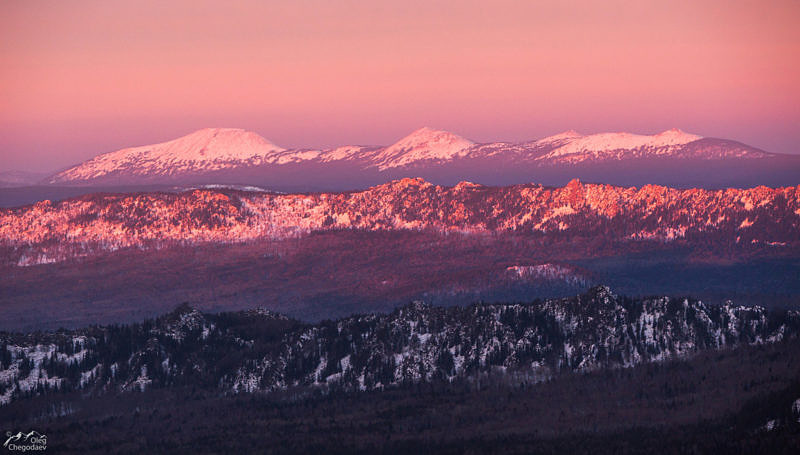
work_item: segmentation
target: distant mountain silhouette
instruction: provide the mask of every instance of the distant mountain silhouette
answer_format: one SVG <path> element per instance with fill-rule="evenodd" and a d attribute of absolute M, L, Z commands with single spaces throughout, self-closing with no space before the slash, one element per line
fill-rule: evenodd
<path fill-rule="evenodd" d="M 800 156 L 774 154 L 731 140 L 708 138 L 674 129 L 657 134 L 605 133 L 586 135 L 571 131 L 533 141 L 519 143 L 497 142 L 480 144 L 446 131 L 425 127 L 417 130 L 390 146 L 345 146 L 327 150 L 285 149 L 252 132 L 231 128 L 207 128 L 165 143 L 128 148 L 100 155 L 45 179 L 46 184 L 107 186 L 115 185 L 192 184 L 223 183 L 257 185 L 280 191 L 308 191 L 357 189 L 404 177 L 423 177 L 437 184 L 454 184 L 463 179 L 495 186 L 537 181 L 545 184 L 562 185 L 573 178 L 622 185 L 654 183 L 682 187 L 694 186 L 708 188 L 724 186 L 793 185 L 800 183 Z"/>

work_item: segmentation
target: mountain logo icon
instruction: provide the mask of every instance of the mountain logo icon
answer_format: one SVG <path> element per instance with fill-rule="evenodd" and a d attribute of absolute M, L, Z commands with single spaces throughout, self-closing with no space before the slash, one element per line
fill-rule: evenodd
<path fill-rule="evenodd" d="M 32 430 L 26 433 L 19 431 L 15 433 L 8 431 L 6 433 L 7 438 L 2 446 L 11 451 L 42 451 L 46 449 L 47 443 L 47 436 L 35 430 Z"/>

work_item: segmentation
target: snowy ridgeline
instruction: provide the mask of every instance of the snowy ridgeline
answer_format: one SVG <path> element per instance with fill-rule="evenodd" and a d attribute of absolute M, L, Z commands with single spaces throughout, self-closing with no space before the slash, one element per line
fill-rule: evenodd
<path fill-rule="evenodd" d="M 0 265 L 30 266 L 107 253 L 123 249 L 153 250 L 180 245 L 230 244 L 264 240 L 293 238 L 321 231 L 419 231 L 532 236 L 556 243 L 569 239 L 601 239 L 621 251 L 673 242 L 696 245 L 726 253 L 730 247 L 762 248 L 782 254 L 800 247 L 800 187 L 711 190 L 686 190 L 650 185 L 639 188 L 582 183 L 576 179 L 563 187 L 553 188 L 533 184 L 504 187 L 490 187 L 464 182 L 452 187 L 438 186 L 417 178 L 392 181 L 363 191 L 282 195 L 268 192 L 227 189 L 203 189 L 176 193 L 156 193 L 90 195 L 58 202 L 45 201 L 14 209 L 0 209 Z"/>
<path fill-rule="evenodd" d="M 688 356 L 699 351 L 746 344 L 771 343 L 800 333 L 799 312 L 769 312 L 762 307 L 712 306 L 684 299 L 659 298 L 636 300 L 616 296 L 606 287 L 595 287 L 583 296 L 524 304 L 500 304 L 442 308 L 415 302 L 386 315 L 365 315 L 308 325 L 265 310 L 210 315 L 184 306 L 159 319 L 129 326 L 113 326 L 39 334 L 0 334 L 0 402 L 63 390 L 121 391 L 180 385 L 218 388 L 231 393 L 310 388 L 372 390 L 425 381 L 451 381 L 493 374 L 515 382 L 538 382 L 561 372 L 628 367 L 641 363 Z"/>
<path fill-rule="evenodd" d="M 528 163 L 542 166 L 591 162 L 620 161 L 627 159 L 661 157 L 699 158 L 709 160 L 729 158 L 764 159 L 773 155 L 736 142 L 724 140 L 706 140 L 701 136 L 673 129 L 653 135 L 641 135 L 622 132 L 585 135 L 570 131 L 536 140 L 518 143 L 496 142 L 479 144 L 451 132 L 422 127 L 387 147 L 370 147 L 347 145 L 325 150 L 303 149 L 285 149 L 253 132 L 232 128 L 206 128 L 163 143 L 128 148 L 100 155 L 48 178 L 49 183 L 89 182 L 111 177 L 163 178 L 241 168 L 330 163 L 348 166 L 352 169 L 385 171 L 436 164 L 444 164 L 473 159 L 499 158 L 508 163 L 524 164 Z"/>

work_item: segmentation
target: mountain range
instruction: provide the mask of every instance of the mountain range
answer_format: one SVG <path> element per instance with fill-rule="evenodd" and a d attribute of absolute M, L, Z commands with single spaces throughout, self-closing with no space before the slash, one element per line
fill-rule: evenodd
<path fill-rule="evenodd" d="M 751 344 L 768 344 L 798 337 L 800 316 L 796 311 L 780 312 L 731 304 L 708 305 L 696 300 L 663 297 L 632 299 L 615 295 L 608 287 L 598 286 L 579 296 L 518 304 L 500 304 L 442 308 L 414 302 L 386 314 L 359 315 L 309 325 L 260 308 L 237 313 L 205 314 L 184 305 L 162 318 L 128 326 L 95 326 L 83 329 L 22 335 L 0 332 L 0 405 L 31 395 L 76 390 L 99 393 L 137 391 L 181 385 L 210 388 L 231 394 L 299 389 L 379 390 L 412 384 L 474 380 L 491 373 L 515 382 L 538 383 L 564 372 L 586 372 L 690 357 L 700 352 Z"/>
<path fill-rule="evenodd" d="M 6 249 L 1 262 L 10 265 L 40 264 L 127 248 L 156 249 L 172 245 L 225 244 L 303 236 L 312 232 L 350 230 L 369 231 L 428 230 L 439 232 L 487 234 L 516 234 L 557 238 L 593 238 L 622 245 L 646 242 L 669 242 L 759 246 L 778 251 L 793 251 L 800 246 L 800 187 L 706 190 L 696 189 L 684 190 L 652 185 L 637 188 L 583 183 L 576 179 L 560 189 L 534 184 L 499 187 L 488 187 L 464 181 L 453 187 L 437 186 L 419 178 L 398 180 L 357 192 L 298 194 L 280 194 L 230 189 L 196 189 L 177 193 L 105 194 L 89 195 L 58 202 L 43 201 L 30 206 L 0 210 L 0 245 Z"/>
<path fill-rule="evenodd" d="M 441 304 L 564 296 L 597 283 L 606 283 L 632 294 L 657 292 L 694 295 L 716 303 L 735 296 L 743 303 L 795 307 L 800 290 L 796 279 L 800 264 L 800 187 L 705 190 L 658 186 L 628 187 L 584 183 L 576 179 L 561 188 L 532 184 L 493 187 L 464 182 L 454 186 L 440 186 L 418 178 L 396 180 L 361 191 L 285 194 L 247 188 L 210 187 L 175 192 L 97 193 L 59 201 L 42 201 L 26 206 L 0 210 L 0 328 L 76 327 L 88 323 L 133 321 L 163 313 L 170 301 L 188 301 L 202 310 L 219 311 L 248 308 L 256 304 L 306 320 L 320 320 L 365 311 L 386 310 L 418 297 Z"/>
<path fill-rule="evenodd" d="M 49 185 L 82 185 L 105 186 L 166 184 L 173 185 L 217 183 L 252 184 L 283 191 L 353 190 L 403 177 L 422 177 L 438 184 L 454 184 L 463 179 L 491 185 L 505 185 L 535 181 L 543 184 L 562 185 L 573 178 L 623 185 L 654 183 L 681 187 L 694 186 L 703 187 L 769 185 L 795 185 L 800 172 L 800 156 L 770 153 L 735 141 L 704 137 L 674 129 L 651 135 L 624 133 L 605 133 L 586 135 L 571 131 L 532 141 L 517 143 L 503 142 L 477 143 L 450 132 L 423 127 L 389 146 L 344 146 L 326 150 L 308 149 L 285 149 L 253 132 L 231 128 L 207 128 L 164 143 L 128 148 L 100 155 L 49 177 L 43 181 Z"/>

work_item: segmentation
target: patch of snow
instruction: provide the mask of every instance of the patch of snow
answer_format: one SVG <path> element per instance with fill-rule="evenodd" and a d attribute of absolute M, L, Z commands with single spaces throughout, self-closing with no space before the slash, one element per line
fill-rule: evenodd
<path fill-rule="evenodd" d="M 800 398 L 799 398 L 793 402 L 792 407 L 792 413 L 793 415 L 796 419 L 799 424 L 800 422 Z"/>

